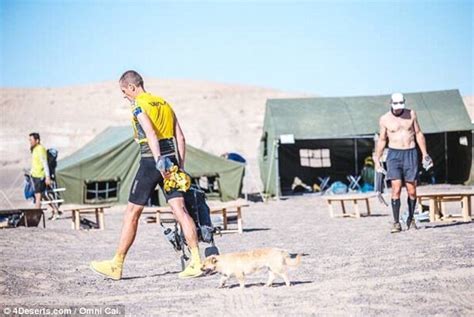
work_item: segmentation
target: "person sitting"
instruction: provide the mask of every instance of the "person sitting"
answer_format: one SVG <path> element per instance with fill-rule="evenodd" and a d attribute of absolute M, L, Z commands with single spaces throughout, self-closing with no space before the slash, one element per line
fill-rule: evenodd
<path fill-rule="evenodd" d="M 374 179 L 375 173 L 373 157 L 369 156 L 365 158 L 364 162 L 364 166 L 361 172 L 361 177 L 363 185 L 361 191 L 363 192 L 367 192 L 374 191 Z"/>

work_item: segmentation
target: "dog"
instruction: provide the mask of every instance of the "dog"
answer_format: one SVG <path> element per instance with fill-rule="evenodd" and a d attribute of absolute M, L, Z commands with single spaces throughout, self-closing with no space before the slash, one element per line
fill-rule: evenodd
<path fill-rule="evenodd" d="M 253 273 L 262 269 L 267 268 L 269 273 L 269 277 L 266 286 L 271 287 L 276 276 L 280 276 L 285 282 L 286 286 L 290 286 L 291 284 L 287 274 L 287 267 L 295 267 L 299 265 L 301 261 L 301 254 L 298 254 L 293 260 L 287 251 L 273 248 L 266 248 L 245 252 L 231 253 L 220 255 L 213 255 L 206 258 L 203 263 L 201 270 L 206 273 L 213 272 L 220 272 L 222 276 L 219 284 L 219 288 L 224 287 L 226 282 L 231 276 L 235 276 L 239 283 L 241 288 L 245 288 L 245 275 Z"/>

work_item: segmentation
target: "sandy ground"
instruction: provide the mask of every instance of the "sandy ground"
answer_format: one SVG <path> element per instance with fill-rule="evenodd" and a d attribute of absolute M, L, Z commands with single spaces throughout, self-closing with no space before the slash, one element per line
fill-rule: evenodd
<path fill-rule="evenodd" d="M 294 285 L 288 289 L 278 278 L 274 288 L 263 287 L 267 274 L 262 272 L 249 277 L 246 289 L 239 289 L 235 280 L 231 280 L 229 289 L 217 289 L 218 279 L 216 275 L 180 281 L 176 276 L 180 269 L 179 258 L 154 224 L 140 223 L 138 236 L 127 258 L 123 281 L 106 280 L 90 271 L 87 264 L 92 260 L 111 257 L 117 242 L 121 224 L 122 208 L 115 208 L 106 214 L 106 230 L 77 231 L 71 230 L 69 214 L 63 219 L 47 222 L 47 228 L 24 228 L 0 230 L 0 305 L 89 305 L 103 305 L 124 304 L 127 314 L 146 316 L 211 316 L 269 316 L 352 315 L 365 316 L 388 315 L 410 316 L 427 315 L 450 316 L 470 316 L 474 315 L 473 223 L 437 224 L 426 225 L 421 229 L 395 234 L 389 234 L 390 218 L 388 209 L 373 199 L 374 216 L 357 219 L 330 218 L 322 198 L 310 195 L 296 197 L 278 202 L 254 203 L 244 211 L 244 233 L 217 236 L 217 244 L 222 253 L 246 250 L 262 247 L 277 247 L 305 254 L 301 266 L 289 272 Z M 450 209 L 460 208 L 455 204 L 450 204 Z"/>

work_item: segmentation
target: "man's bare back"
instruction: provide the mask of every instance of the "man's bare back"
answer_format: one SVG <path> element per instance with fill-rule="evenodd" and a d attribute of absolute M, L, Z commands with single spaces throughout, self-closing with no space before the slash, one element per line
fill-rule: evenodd
<path fill-rule="evenodd" d="M 416 120 L 416 115 L 415 111 L 408 109 L 404 109 L 402 114 L 397 117 L 390 111 L 383 115 L 380 119 L 380 124 L 381 128 L 385 128 L 388 140 L 388 144 L 389 148 L 398 149 L 411 149 L 416 147 L 416 142 L 415 138 L 417 121 Z"/>

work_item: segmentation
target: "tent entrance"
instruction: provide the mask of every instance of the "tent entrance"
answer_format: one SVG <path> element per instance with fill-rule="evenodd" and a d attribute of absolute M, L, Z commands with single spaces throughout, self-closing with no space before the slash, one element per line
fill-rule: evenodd
<path fill-rule="evenodd" d="M 332 139 L 310 140 L 296 140 L 294 144 L 280 144 L 278 148 L 278 160 L 281 191 L 283 195 L 292 194 L 292 185 L 296 176 L 309 186 L 320 183 L 318 177 L 331 177 L 331 182 L 338 181 L 347 182 L 346 176 L 351 175 L 358 175 L 362 169 L 366 157 L 371 156 L 374 148 L 374 142 L 372 138 L 359 138 L 355 139 Z"/>
<path fill-rule="evenodd" d="M 472 159 L 472 135 L 471 131 L 459 131 L 452 132 L 425 134 L 427 150 L 434 162 L 434 168 L 427 173 L 420 167 L 420 181 L 423 183 L 438 183 L 461 184 L 468 180 L 470 174 Z M 420 160 L 421 162 L 421 154 L 419 151 Z"/>
<path fill-rule="evenodd" d="M 371 156 L 375 145 L 373 138 L 365 137 L 360 138 L 308 140 L 296 140 L 294 144 L 278 144 L 278 162 L 279 186 L 283 195 L 292 194 L 292 185 L 296 177 L 309 186 L 320 183 L 319 177 L 330 177 L 330 183 L 337 181 L 348 183 L 347 176 L 352 175 L 360 175 L 366 157 Z M 434 167 L 426 173 L 421 166 L 421 154 L 418 147 L 419 157 L 419 182 L 423 184 L 443 183 L 460 184 L 469 179 L 472 159 L 472 131 L 458 131 L 441 133 L 425 134 L 426 143 L 428 152 L 434 161 Z"/>
<path fill-rule="evenodd" d="M 221 195 L 219 183 L 219 177 L 218 175 L 214 175 L 212 176 L 203 176 L 192 178 L 192 183 L 198 187 L 200 189 L 206 193 L 206 197 L 211 200 L 216 199 L 220 199 Z"/>

